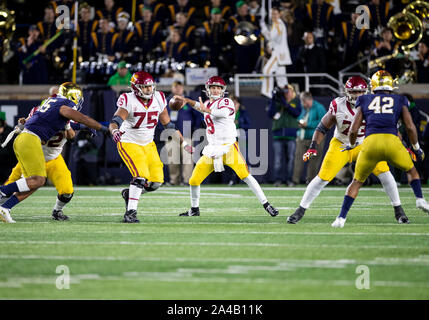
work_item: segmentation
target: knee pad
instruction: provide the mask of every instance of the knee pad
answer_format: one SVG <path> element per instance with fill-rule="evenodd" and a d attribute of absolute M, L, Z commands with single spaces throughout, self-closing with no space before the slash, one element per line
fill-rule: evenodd
<path fill-rule="evenodd" d="M 130 183 L 130 184 L 142 189 L 145 188 L 146 188 L 147 184 L 147 180 L 145 178 L 141 178 L 137 177 L 139 178 L 133 178 L 131 182 Z"/>
<path fill-rule="evenodd" d="M 59 200 L 64 203 L 69 203 L 72 198 L 74 194 L 73 193 L 71 194 L 61 194 L 63 195 L 58 194 L 58 200 Z"/>
<path fill-rule="evenodd" d="M 158 182 L 149 182 L 148 185 L 144 186 L 144 187 L 147 192 L 151 192 L 156 190 L 160 187 L 162 183 Z"/>

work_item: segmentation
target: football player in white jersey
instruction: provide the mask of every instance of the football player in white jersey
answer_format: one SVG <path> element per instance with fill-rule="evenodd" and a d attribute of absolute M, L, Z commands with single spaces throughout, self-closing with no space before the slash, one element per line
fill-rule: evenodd
<path fill-rule="evenodd" d="M 52 137 L 46 144 L 42 145 L 42 148 L 46 164 L 47 177 L 54 185 L 58 193 L 57 199 L 52 212 L 52 219 L 60 221 L 64 221 L 70 219 L 63 213 L 63 209 L 68 202 L 72 199 L 74 191 L 71 174 L 61 154 L 66 141 L 74 138 L 76 134 L 69 122 L 64 129 Z M 18 180 L 22 177 L 22 169 L 19 162 L 13 169 L 8 179 L 5 184 L 9 184 Z M 35 190 L 18 194 L 17 196 L 20 202 L 30 196 Z M 27 119 L 23 118 L 19 119 L 19 123 L 22 125 L 37 111 L 38 107 L 34 107 L 30 112 Z M 75 124 L 79 126 L 76 122 Z"/>
<path fill-rule="evenodd" d="M 269 203 L 259 184 L 249 171 L 245 160 L 240 152 L 238 142 L 236 141 L 237 133 L 235 123 L 234 124 L 236 110 L 232 100 L 224 97 L 226 86 L 225 82 L 221 77 L 215 76 L 208 79 L 206 83 L 206 93 L 209 98 L 205 103 L 199 97 L 199 102 L 180 96 L 174 96 L 174 99 L 182 101 L 182 106 L 187 103 L 192 107 L 203 114 L 206 125 L 206 133 L 208 144 L 203 150 L 203 155 L 196 164 L 189 182 L 191 197 L 191 209 L 179 215 L 182 216 L 199 216 L 200 185 L 213 170 L 219 172 L 224 170 L 224 163 L 232 168 L 241 180 L 245 182 L 254 193 L 267 212 L 273 217 L 278 215 L 278 210 Z"/>
<path fill-rule="evenodd" d="M 315 146 L 321 142 L 329 129 L 335 125 L 336 126 L 334 136 L 330 142 L 329 148 L 323 160 L 319 173 L 308 185 L 298 208 L 292 215 L 287 218 L 288 223 L 295 224 L 300 221 L 311 204 L 321 191 L 337 174 L 346 164 L 356 161 L 358 155 L 365 135 L 365 126 L 363 125 L 359 128 L 358 137 L 355 146 L 349 146 L 349 140 L 348 135 L 350 127 L 355 115 L 355 103 L 358 97 L 366 93 L 368 89 L 366 81 L 357 75 L 348 79 L 345 85 L 346 96 L 334 99 L 331 103 L 328 111 L 322 119 L 315 131 L 310 147 L 303 156 L 303 160 L 306 161 L 318 155 Z M 385 191 L 389 197 L 394 208 L 395 218 L 403 223 L 405 214 L 402 208 L 396 182 L 388 167 L 387 162 L 383 161 L 377 164 L 373 171 L 380 181 Z M 429 208 L 419 208 L 426 211 Z"/>
<path fill-rule="evenodd" d="M 121 95 L 116 102 L 118 108 L 111 121 L 109 128 L 120 155 L 133 177 L 129 189 L 122 190 L 122 196 L 126 203 L 127 207 L 123 223 L 138 223 L 137 212 L 138 201 L 142 193 L 151 192 L 156 190 L 164 183 L 163 166 L 153 139 L 156 126 L 159 120 L 167 129 L 175 129 L 175 125 L 171 123 L 166 107 L 167 103 L 164 93 L 155 89 L 155 83 L 153 77 L 147 72 L 140 71 L 133 74 L 130 82 L 132 91 Z M 192 147 L 184 142 L 180 132 L 175 130 L 183 146 L 187 152 L 192 153 Z"/>

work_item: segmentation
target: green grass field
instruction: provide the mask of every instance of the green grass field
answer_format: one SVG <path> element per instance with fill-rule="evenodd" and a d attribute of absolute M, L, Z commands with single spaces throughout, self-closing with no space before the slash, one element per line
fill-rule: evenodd
<path fill-rule="evenodd" d="M 142 196 L 139 206 L 140 224 L 120 224 L 124 209 L 119 187 L 77 188 L 73 199 L 64 212 L 72 219 L 67 222 L 50 221 L 50 216 L 56 193 L 53 188 L 43 188 L 13 210 L 12 215 L 17 224 L 0 224 L 0 299 L 429 299 L 429 216 L 416 208 L 413 193 L 407 186 L 399 189 L 404 208 L 411 221 L 410 225 L 398 225 L 387 197 L 380 187 L 363 188 L 349 215 L 344 229 L 333 229 L 330 225 L 339 212 L 344 194 L 344 188 L 326 188 L 298 225 L 286 225 L 286 217 L 295 211 L 305 188 L 274 188 L 268 185 L 263 187 L 271 203 L 280 209 L 279 217 L 272 218 L 262 208 L 249 189 L 242 185 L 235 187 L 203 186 L 200 205 L 202 217 L 177 217 L 179 213 L 189 208 L 189 189 L 185 187 L 164 187 L 156 192 Z M 56 267 L 64 264 L 70 269 L 70 289 L 56 289 Z M 356 268 L 361 265 L 368 266 L 370 289 L 357 289 L 355 284 L 357 277 Z M 424 193 L 429 196 L 429 189 L 424 189 Z"/>

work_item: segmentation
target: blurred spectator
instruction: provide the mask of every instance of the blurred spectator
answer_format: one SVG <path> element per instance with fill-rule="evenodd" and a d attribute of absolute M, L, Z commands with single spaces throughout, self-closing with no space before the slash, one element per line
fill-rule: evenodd
<path fill-rule="evenodd" d="M 117 21 L 117 31 L 115 34 L 116 39 L 115 44 L 115 55 L 117 59 L 123 59 L 130 60 L 133 54 L 133 49 L 135 45 L 135 36 L 134 31 L 128 30 L 129 18 L 130 18 L 128 12 L 123 11 L 118 14 Z"/>
<path fill-rule="evenodd" d="M 234 35 L 239 27 L 240 22 L 246 21 L 252 24 L 257 28 L 258 24 L 256 17 L 250 14 L 248 6 L 246 2 L 241 0 L 236 3 L 237 14 L 230 17 L 227 27 L 228 35 L 228 41 L 232 42 L 235 59 L 234 58 L 237 73 L 247 73 L 251 72 L 255 69 L 256 63 L 258 59 L 260 51 L 260 47 L 259 42 L 256 42 L 247 46 L 241 45 L 234 41 Z"/>
<path fill-rule="evenodd" d="M 193 21 L 193 16 L 195 12 L 196 8 L 189 3 L 189 0 L 176 0 L 176 4 L 173 4 L 168 6 L 169 16 L 169 24 L 171 25 L 175 23 L 176 21 L 176 16 L 178 12 L 182 12 L 186 13 L 186 17 L 191 24 Z"/>
<path fill-rule="evenodd" d="M 45 7 L 44 13 L 44 17 L 43 21 L 37 22 L 37 26 L 40 32 L 42 40 L 46 41 L 47 40 L 54 36 L 57 31 L 58 31 L 55 24 L 55 12 L 52 6 L 50 5 L 49 5 Z"/>
<path fill-rule="evenodd" d="M 356 25 L 356 21 L 359 16 L 359 13 L 352 13 L 350 21 L 343 21 L 341 25 L 342 26 L 341 39 L 341 50 L 343 53 L 343 66 L 345 67 L 350 65 L 358 61 L 363 55 L 367 55 L 366 51 L 368 50 L 369 45 L 367 29 L 358 29 Z"/>
<path fill-rule="evenodd" d="M 135 24 L 135 28 L 138 36 L 137 43 L 138 50 L 141 52 L 140 57 L 136 60 L 145 62 L 149 60 L 153 51 L 159 46 L 160 42 L 161 35 L 162 29 L 162 25 L 160 21 L 156 21 L 153 17 L 154 17 L 151 7 L 143 7 L 142 12 L 143 20 Z"/>
<path fill-rule="evenodd" d="M 231 16 L 232 12 L 231 7 L 223 1 L 221 0 L 211 0 L 211 6 L 209 5 L 204 6 L 204 11 L 205 17 L 209 20 L 211 17 L 213 8 L 218 8 L 222 19 L 227 19 Z"/>
<path fill-rule="evenodd" d="M 248 2 L 249 8 L 249 13 L 254 16 L 258 19 L 260 19 L 261 15 L 261 9 L 260 0 L 251 0 Z"/>
<path fill-rule="evenodd" d="M 182 41 L 188 42 L 187 43 L 190 51 L 194 46 L 195 35 L 194 32 L 196 27 L 188 22 L 187 15 L 185 12 L 178 12 L 176 15 L 176 23 L 174 24 L 174 28 L 176 28 L 180 33 Z"/>
<path fill-rule="evenodd" d="M 91 39 L 91 33 L 97 31 L 98 24 L 98 20 L 90 20 L 91 12 L 90 12 L 91 8 L 86 2 L 79 5 L 80 15 L 80 20 L 78 24 L 77 34 L 78 36 L 78 45 L 81 51 L 81 54 L 83 61 L 88 61 L 90 57 Z"/>
<path fill-rule="evenodd" d="M 110 78 L 107 84 L 110 86 L 115 85 L 129 85 L 132 75 L 131 73 L 126 66 L 126 62 L 125 61 L 121 61 L 120 63 L 119 61 L 117 68 L 118 68 L 116 73 L 110 77 Z"/>
<path fill-rule="evenodd" d="M 151 12 L 154 20 L 161 23 L 162 25 L 166 23 L 167 23 L 168 17 L 167 13 L 167 9 L 165 5 L 162 1 L 154 0 L 146 0 L 148 1 L 144 1 L 144 3 L 139 5 L 139 12 L 141 16 L 141 17 L 144 21 L 144 10 L 150 9 Z"/>
<path fill-rule="evenodd" d="M 18 55 L 19 57 L 21 68 L 21 72 L 23 84 L 33 84 L 48 83 L 48 75 L 47 71 L 46 60 L 43 55 L 44 55 L 45 50 L 43 47 L 43 42 L 40 36 L 40 32 L 36 25 L 31 25 L 28 32 L 28 36 L 26 39 L 22 38 L 19 39 Z M 36 55 L 31 59 L 24 63 L 24 60 L 30 56 L 34 52 L 40 48 L 41 52 L 40 54 Z"/>
<path fill-rule="evenodd" d="M 211 9 L 210 20 L 203 22 L 203 26 L 205 30 L 205 39 L 204 41 L 209 50 L 209 59 L 212 66 L 219 68 L 220 73 L 223 73 L 224 70 L 230 70 L 231 68 L 230 64 L 225 57 L 225 51 L 231 48 L 230 44 L 226 42 L 226 36 L 224 28 L 224 20 L 222 19 L 221 8 L 213 7 L 215 8 Z"/>
<path fill-rule="evenodd" d="M 162 41 L 161 45 L 164 52 L 164 58 L 171 58 L 178 62 L 186 61 L 188 57 L 188 44 L 181 40 L 181 36 L 179 30 L 174 28 L 170 28 L 170 34 L 166 41 Z"/>
<path fill-rule="evenodd" d="M 2 185 L 6 181 L 17 162 L 14 152 L 13 147 L 13 140 L 11 140 L 6 147 L 0 149 L 0 181 Z M 4 141 L 9 134 L 14 129 L 6 124 L 6 114 L 7 113 L 0 111 L 0 144 L 4 142 Z"/>
<path fill-rule="evenodd" d="M 115 1 L 113 0 L 104 0 L 104 8 L 96 11 L 97 18 L 100 19 L 105 19 L 109 22 L 113 22 L 116 26 L 116 19 L 119 13 L 123 11 L 123 8 L 115 5 Z"/>
<path fill-rule="evenodd" d="M 334 14 L 333 13 L 334 7 L 323 0 L 317 0 L 310 4 L 306 4 L 306 13 L 304 17 L 304 23 L 306 30 L 313 32 L 315 39 L 315 43 L 320 45 L 325 49 L 329 37 L 333 37 L 335 28 Z"/>
<path fill-rule="evenodd" d="M 418 60 L 416 61 L 417 71 L 417 82 L 420 83 L 429 83 L 429 48 L 427 42 L 423 41 L 421 41 L 418 45 Z"/>
<path fill-rule="evenodd" d="M 294 7 L 290 6 L 285 7 L 281 7 L 281 19 L 286 23 L 287 27 L 287 36 L 289 48 L 292 64 L 286 67 L 287 72 L 300 72 L 296 66 L 298 61 L 298 56 L 301 45 L 302 47 L 303 41 L 304 27 L 301 19 L 295 16 L 294 11 L 295 13 Z M 291 5 L 291 2 L 280 2 L 284 5 L 286 4 Z M 298 12 L 298 10 L 295 11 Z"/>
<path fill-rule="evenodd" d="M 296 94 L 294 87 L 289 84 L 285 87 L 275 91 L 269 105 L 268 116 L 273 119 L 272 126 L 274 161 L 274 172 L 275 186 L 280 186 L 283 180 L 287 183 L 288 186 L 293 186 L 292 177 L 293 173 L 296 144 L 297 131 L 299 127 L 297 118 L 301 113 L 302 109 L 300 101 Z M 284 160 L 286 163 L 286 175 L 284 180 L 282 175 Z"/>
<path fill-rule="evenodd" d="M 324 49 L 316 45 L 314 40 L 314 36 L 312 32 L 304 32 L 304 46 L 301 47 L 298 55 L 301 66 L 303 72 L 308 73 L 321 73 L 326 71 L 326 60 L 325 56 Z"/>
<path fill-rule="evenodd" d="M 296 148 L 294 164 L 293 183 L 300 184 L 300 180 L 304 169 L 304 163 L 302 157 L 305 152 L 309 149 L 315 129 L 327 111 L 324 106 L 315 100 L 313 98 L 310 92 L 302 92 L 300 95 L 301 106 L 303 107 L 300 116 L 298 117 L 300 130 L 298 130 L 296 142 Z M 306 178 L 305 184 L 308 184 L 317 174 L 322 157 L 320 156 L 312 159 L 308 162 Z M 319 143 L 316 148 L 319 155 L 322 155 L 324 143 Z"/>
<path fill-rule="evenodd" d="M 381 32 L 387 24 L 389 17 L 390 4 L 389 1 L 381 0 L 371 0 L 368 6 L 370 14 L 370 22 L 371 30 L 375 30 L 374 35 L 375 36 L 381 35 Z"/>
<path fill-rule="evenodd" d="M 110 29 L 109 22 L 103 18 L 99 20 L 99 31 L 91 33 L 92 40 L 91 47 L 91 51 L 93 56 L 107 55 L 110 61 L 115 61 L 115 44 L 117 37 Z"/>
<path fill-rule="evenodd" d="M 166 142 L 166 147 L 168 151 L 168 165 L 170 180 L 171 185 L 188 184 L 190 178 L 192 174 L 193 166 L 192 155 L 184 151 L 177 139 L 173 137 L 172 139 Z M 202 114 L 196 111 L 190 106 L 187 104 L 178 111 L 171 110 L 167 105 L 167 109 L 170 116 L 171 122 L 175 124 L 177 129 L 183 133 L 184 139 L 188 144 L 192 145 L 192 132 L 199 127 L 203 120 L 202 118 Z M 172 95 L 167 99 L 169 102 L 174 95 L 184 96 L 184 84 L 180 81 L 176 80 L 172 86 Z"/>
<path fill-rule="evenodd" d="M 54 11 L 56 14 L 57 15 L 61 14 L 61 12 L 58 12 L 57 14 L 57 10 L 58 6 L 64 5 L 68 7 L 69 8 L 70 16 L 73 17 L 75 12 L 75 0 L 57 0 L 53 1 L 50 1 L 50 5 L 52 6 Z M 82 4 L 79 4 L 79 8 L 81 5 Z"/>
<path fill-rule="evenodd" d="M 290 65 L 292 63 L 287 40 L 287 31 L 286 24 L 280 19 L 280 12 L 278 7 L 273 7 L 271 10 L 271 27 L 268 29 L 264 21 L 261 21 L 261 32 L 268 41 L 266 49 L 271 55 L 270 59 L 266 63 L 263 69 L 263 74 L 286 74 L 286 65 Z M 267 77 L 263 80 L 261 88 L 261 94 L 270 98 L 271 98 L 275 79 L 277 86 L 282 88 L 286 86 L 288 82 L 286 76 L 278 76 L 274 78 L 272 77 Z"/>
<path fill-rule="evenodd" d="M 400 44 L 396 44 L 394 39 L 393 38 L 393 33 L 391 28 L 386 28 L 382 29 L 380 33 L 381 37 L 381 41 L 375 41 L 375 47 L 372 52 L 372 54 L 376 57 L 380 57 L 392 54 L 394 51 L 399 45 Z"/>

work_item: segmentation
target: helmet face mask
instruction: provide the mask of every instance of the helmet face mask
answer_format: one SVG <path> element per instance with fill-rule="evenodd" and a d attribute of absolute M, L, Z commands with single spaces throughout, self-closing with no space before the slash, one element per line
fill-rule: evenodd
<path fill-rule="evenodd" d="M 216 100 L 224 97 L 226 89 L 226 83 L 221 77 L 215 76 L 208 79 L 205 84 L 206 93 L 210 100 Z M 220 90 L 215 89 L 215 88 L 219 88 Z M 214 89 L 216 90 L 211 90 Z M 214 91 L 213 93 L 211 92 Z"/>
<path fill-rule="evenodd" d="M 367 93 L 368 91 L 368 86 L 365 80 L 362 78 L 358 76 L 354 76 L 349 78 L 344 86 L 346 95 L 346 100 L 353 105 L 355 105 L 357 98 L 362 95 Z"/>
<path fill-rule="evenodd" d="M 134 73 L 132 77 L 130 82 L 131 86 L 131 88 L 136 96 L 140 97 L 147 100 L 150 100 L 155 92 L 155 84 L 153 78 L 149 73 L 141 71 Z M 151 90 L 146 90 L 151 87 Z"/>

